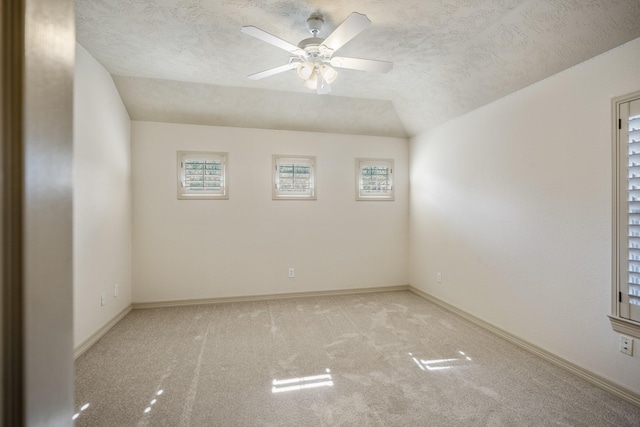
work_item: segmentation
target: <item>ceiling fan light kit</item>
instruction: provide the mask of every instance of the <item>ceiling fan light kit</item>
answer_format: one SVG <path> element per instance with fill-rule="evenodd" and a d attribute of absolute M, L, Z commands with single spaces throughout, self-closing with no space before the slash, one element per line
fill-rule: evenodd
<path fill-rule="evenodd" d="M 290 70 L 295 69 L 298 77 L 302 80 L 305 87 L 315 91 L 319 94 L 326 94 L 331 92 L 330 84 L 336 80 L 338 73 L 335 68 L 339 68 L 366 71 L 387 72 L 391 70 L 394 64 L 390 62 L 364 59 L 341 57 L 333 57 L 334 53 L 369 26 L 371 22 L 365 15 L 354 12 L 325 39 L 317 37 L 321 30 L 324 21 L 322 17 L 316 14 L 307 19 L 307 27 L 312 37 L 303 40 L 296 46 L 253 26 L 242 27 L 241 31 L 245 33 L 289 52 L 291 56 L 288 64 L 250 75 L 250 79 L 257 80 Z"/>
<path fill-rule="evenodd" d="M 338 73 L 334 68 L 329 65 L 325 64 L 323 64 L 321 68 L 320 66 L 320 71 L 321 73 L 323 78 L 329 83 L 333 83 L 336 79 L 338 75 Z"/>
<path fill-rule="evenodd" d="M 314 72 L 315 68 L 314 64 L 309 61 L 305 61 L 305 62 L 299 64 L 296 69 L 298 77 L 302 79 L 302 80 L 306 80 L 309 79 Z"/>

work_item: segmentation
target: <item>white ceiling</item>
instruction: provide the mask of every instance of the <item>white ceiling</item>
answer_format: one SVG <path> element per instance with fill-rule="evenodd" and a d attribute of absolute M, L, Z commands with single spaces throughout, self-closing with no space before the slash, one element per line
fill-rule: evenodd
<path fill-rule="evenodd" d="M 77 39 L 112 75 L 132 119 L 202 124 L 396 136 L 413 136 L 640 36 L 640 0 L 355 0 L 348 2 L 297 0 L 76 0 Z M 339 55 L 392 61 L 395 68 L 388 74 L 341 70 L 330 95 L 318 95 L 304 88 L 293 70 L 258 81 L 248 80 L 247 75 L 288 63 L 289 53 L 240 32 L 240 27 L 251 24 L 294 44 L 310 36 L 305 27 L 306 20 L 314 11 L 322 14 L 326 22 L 320 36 L 325 37 L 354 10 L 367 15 L 373 24 L 340 50 Z"/>

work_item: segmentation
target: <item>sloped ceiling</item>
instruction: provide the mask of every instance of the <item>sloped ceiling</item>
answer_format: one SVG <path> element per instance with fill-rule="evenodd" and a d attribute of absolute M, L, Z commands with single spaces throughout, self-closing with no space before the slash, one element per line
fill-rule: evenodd
<path fill-rule="evenodd" d="M 395 136 L 413 136 L 640 36 L 640 0 L 356 0 L 352 2 L 283 0 L 76 0 L 77 41 L 111 73 L 132 119 L 186 123 Z M 289 53 L 239 32 L 242 26 L 251 24 L 294 44 L 310 36 L 304 23 L 312 13 L 321 13 L 325 21 L 320 37 L 327 37 L 353 10 L 367 15 L 373 24 L 339 51 L 339 55 L 393 61 L 394 69 L 386 75 L 341 69 L 329 95 L 318 95 L 304 88 L 293 70 L 258 81 L 249 80 L 246 75 L 285 64 Z"/>

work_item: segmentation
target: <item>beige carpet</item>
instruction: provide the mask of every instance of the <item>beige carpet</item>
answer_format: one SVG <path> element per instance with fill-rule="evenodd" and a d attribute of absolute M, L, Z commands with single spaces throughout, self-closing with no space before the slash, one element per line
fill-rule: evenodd
<path fill-rule="evenodd" d="M 76 362 L 76 425 L 83 426 L 551 426 L 640 426 L 640 409 L 408 292 L 382 293 L 141 310 L 134 310 Z"/>

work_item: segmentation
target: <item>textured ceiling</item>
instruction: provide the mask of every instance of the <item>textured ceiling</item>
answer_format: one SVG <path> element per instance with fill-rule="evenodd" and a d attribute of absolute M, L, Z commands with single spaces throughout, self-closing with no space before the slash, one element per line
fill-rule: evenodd
<path fill-rule="evenodd" d="M 235 126 L 400 136 L 415 135 L 640 36 L 640 0 L 356 0 L 348 2 L 305 0 L 76 0 L 77 40 L 112 74 L 132 119 Z M 320 36 L 325 37 L 353 11 L 366 14 L 374 24 L 338 51 L 340 55 L 395 62 L 393 70 L 386 75 L 341 69 L 330 95 L 318 95 L 304 88 L 293 70 L 258 81 L 248 80 L 246 75 L 285 64 L 289 53 L 239 32 L 243 25 L 254 25 L 294 44 L 309 36 L 304 23 L 314 11 L 322 14 L 326 22 Z"/>

